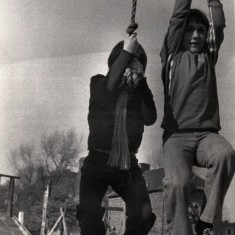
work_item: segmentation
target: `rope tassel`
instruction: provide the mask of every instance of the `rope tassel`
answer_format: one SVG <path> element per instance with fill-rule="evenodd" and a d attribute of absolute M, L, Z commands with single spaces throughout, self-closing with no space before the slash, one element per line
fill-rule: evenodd
<path fill-rule="evenodd" d="M 126 130 L 126 116 L 127 110 L 126 105 L 127 107 L 128 94 L 125 90 L 119 95 L 116 107 L 115 121 L 115 125 L 113 137 L 112 142 L 112 149 L 110 155 L 108 164 L 112 167 L 117 167 L 122 170 L 126 170 L 130 168 L 129 150 L 128 143 L 128 138 Z"/>
<path fill-rule="evenodd" d="M 121 170 L 128 170 L 130 167 L 129 148 L 128 141 L 128 137 L 126 129 L 126 121 L 127 107 L 128 95 L 127 91 L 123 91 L 119 96 L 117 102 L 116 107 L 114 132 L 112 142 L 112 147 L 109 158 L 108 165 L 112 167 L 117 167 Z M 133 0 L 131 18 L 131 23 L 128 27 L 126 31 L 129 35 L 133 34 L 136 29 L 137 29 L 139 24 L 135 23 L 135 17 L 137 4 L 137 0 Z"/>

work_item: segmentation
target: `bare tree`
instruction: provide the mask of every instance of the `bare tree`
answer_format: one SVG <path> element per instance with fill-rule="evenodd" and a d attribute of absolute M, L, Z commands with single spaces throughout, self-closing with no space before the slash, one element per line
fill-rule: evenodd
<path fill-rule="evenodd" d="M 58 179 L 62 174 L 64 170 L 74 166 L 78 167 L 79 163 L 79 154 L 82 150 L 83 137 L 78 138 L 74 130 L 70 130 L 65 133 L 63 132 L 56 131 L 49 135 L 41 138 L 40 146 L 36 148 L 34 144 L 32 143 L 21 144 L 19 147 L 11 150 L 8 158 L 16 174 L 21 177 L 20 183 L 23 188 L 27 188 L 28 187 L 35 182 L 37 175 L 37 169 L 41 166 L 46 167 L 48 174 L 57 178 Z"/>
<path fill-rule="evenodd" d="M 82 149 L 82 141 L 83 141 L 82 137 L 78 138 L 73 130 L 71 130 L 66 133 L 61 132 L 57 131 L 47 136 L 43 136 L 41 140 L 42 155 L 45 161 L 45 163 L 48 173 L 52 176 L 57 177 L 55 178 L 60 178 L 64 170 L 70 168 L 68 167 L 72 167 L 77 166 L 78 162 L 78 156 Z"/>
<path fill-rule="evenodd" d="M 11 164 L 16 172 L 16 174 L 20 176 L 21 179 L 20 182 L 23 187 L 27 187 L 34 183 L 35 177 L 35 171 L 38 166 L 37 156 L 34 150 L 34 147 L 32 143 L 28 143 L 26 144 L 22 144 L 17 148 L 10 151 L 10 154 L 8 158 Z"/>

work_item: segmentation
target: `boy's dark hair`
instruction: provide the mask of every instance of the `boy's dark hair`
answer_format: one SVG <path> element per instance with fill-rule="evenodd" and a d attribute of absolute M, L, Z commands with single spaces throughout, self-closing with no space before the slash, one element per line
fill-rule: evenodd
<path fill-rule="evenodd" d="M 121 41 L 115 45 L 110 54 L 108 59 L 108 63 L 109 69 L 119 55 L 121 51 L 122 50 L 124 45 L 124 41 Z M 143 66 L 144 71 L 145 71 L 147 63 L 147 56 L 142 46 L 139 43 L 139 47 L 138 50 L 136 54 L 136 57 L 140 62 Z"/>
<path fill-rule="evenodd" d="M 206 30 L 208 31 L 209 27 L 209 22 L 208 18 L 205 13 L 198 9 L 190 9 L 189 14 L 187 19 L 187 23 L 186 21 L 187 25 L 192 19 L 196 21 L 198 23 L 200 23 L 206 26 Z"/>

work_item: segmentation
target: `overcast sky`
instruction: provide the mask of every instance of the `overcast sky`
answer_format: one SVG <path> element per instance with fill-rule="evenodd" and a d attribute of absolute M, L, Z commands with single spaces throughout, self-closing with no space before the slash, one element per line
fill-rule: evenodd
<path fill-rule="evenodd" d="M 16 147 L 20 144 L 38 140 L 42 135 L 50 133 L 54 130 L 67 130 L 73 127 L 80 134 L 84 136 L 84 150 L 86 150 L 86 140 L 88 133 L 87 116 L 89 96 L 89 80 L 92 75 L 99 73 L 107 73 L 106 63 L 109 52 L 116 43 L 127 36 L 125 32 L 130 20 L 132 0 L 0 0 L 1 13 L 0 18 L 0 152 L 1 160 L 0 173 L 13 173 L 6 160 L 6 156 L 12 148 Z M 151 156 L 158 156 L 161 148 L 161 131 L 160 126 L 162 115 L 163 93 L 160 75 L 160 64 L 159 53 L 174 4 L 174 0 L 138 0 L 136 20 L 139 25 L 138 31 L 138 38 L 146 50 L 148 55 L 147 75 L 149 84 L 153 92 L 158 111 L 158 122 L 152 127 L 146 128 L 143 143 L 138 156 L 141 162 L 150 162 Z M 235 63 L 234 54 L 234 0 L 222 0 L 227 20 L 225 34 L 225 41 L 221 48 L 217 69 L 218 85 L 220 103 L 222 134 L 235 146 L 235 94 L 234 67 Z M 203 9 L 207 13 L 206 0 L 193 0 L 193 6 Z"/>

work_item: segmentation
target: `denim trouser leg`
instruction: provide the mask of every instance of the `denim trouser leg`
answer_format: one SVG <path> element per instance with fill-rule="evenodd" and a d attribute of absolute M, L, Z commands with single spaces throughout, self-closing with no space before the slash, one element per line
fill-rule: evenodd
<path fill-rule="evenodd" d="M 188 216 L 189 199 L 191 194 L 192 186 L 191 182 L 192 178 L 192 174 L 193 158 L 195 150 L 195 145 L 193 139 L 189 138 L 187 140 L 183 137 L 174 135 L 170 137 L 165 143 L 163 147 L 163 155 L 165 176 L 163 184 L 164 184 L 164 201 L 166 216 L 167 227 L 169 235 L 192 235 L 192 228 Z"/>
<path fill-rule="evenodd" d="M 216 216 L 222 209 L 222 206 L 224 198 L 234 173 L 235 163 L 235 157 L 233 149 L 229 143 L 221 136 L 215 133 L 201 132 L 195 132 L 193 133 L 178 133 L 174 134 L 168 138 L 163 147 L 163 151 L 165 174 L 164 184 L 165 188 L 164 193 L 165 197 L 166 213 L 168 229 L 171 235 L 191 235 L 192 231 L 188 216 L 188 209 L 191 191 L 192 164 L 196 159 L 199 166 L 208 168 L 205 184 L 206 204 L 200 219 L 209 223 L 213 223 Z"/>
<path fill-rule="evenodd" d="M 205 207 L 201 216 L 201 220 L 210 223 L 214 223 L 216 216 L 220 213 L 222 213 L 222 209 L 224 198 L 231 182 L 232 178 L 234 174 L 235 164 L 235 154 L 233 149 L 231 145 L 221 136 L 217 134 L 212 133 L 208 135 L 199 143 L 197 151 L 197 161 L 199 165 L 208 169 L 205 182 L 205 186 L 204 190 L 206 197 Z"/>

